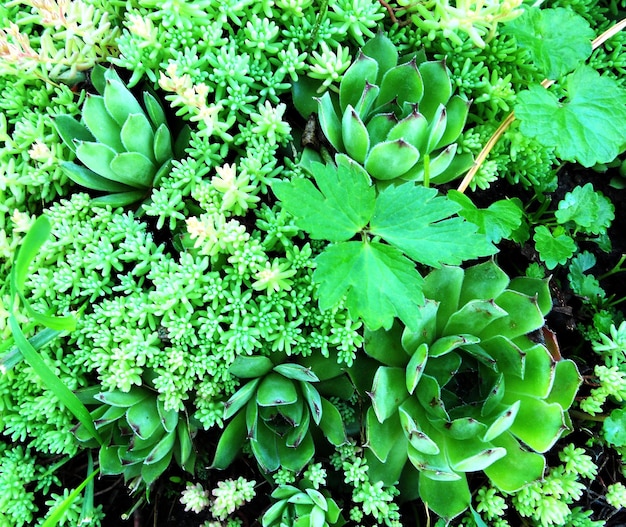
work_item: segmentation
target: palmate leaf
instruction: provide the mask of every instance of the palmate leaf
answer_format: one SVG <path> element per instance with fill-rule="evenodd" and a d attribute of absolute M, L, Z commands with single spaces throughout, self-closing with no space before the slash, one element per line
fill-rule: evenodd
<path fill-rule="evenodd" d="M 457 265 L 466 260 L 496 253 L 496 248 L 486 240 L 485 236 L 478 233 L 478 226 L 454 215 L 462 207 L 443 196 L 438 196 L 435 189 L 409 184 L 388 187 L 379 194 L 371 223 L 371 233 L 381 236 L 385 240 L 400 249 L 412 259 L 433 267 L 439 267 L 443 264 Z"/>
<path fill-rule="evenodd" d="M 272 184 L 272 189 L 286 210 L 296 217 L 296 224 L 311 235 L 315 239 L 323 239 L 335 242 L 348 240 L 367 225 L 372 215 L 375 201 L 375 189 L 364 173 L 353 168 L 341 165 L 337 167 L 313 162 L 312 167 L 317 188 L 309 179 L 298 179 L 289 182 L 277 181 Z"/>
<path fill-rule="evenodd" d="M 615 81 L 607 77 L 602 77 L 590 66 L 582 66 L 567 77 L 565 85 L 567 97 L 561 101 L 556 95 L 537 85 L 519 93 L 514 111 L 516 116 L 520 121 L 520 131 L 528 137 L 536 138 L 539 142 L 547 147 L 555 147 L 558 156 L 563 160 L 576 161 L 586 167 L 590 167 L 598 163 L 607 163 L 612 161 L 622 152 L 626 133 L 626 90 L 622 89 Z"/>
<path fill-rule="evenodd" d="M 419 317 L 419 306 L 423 303 L 422 280 L 413 263 L 393 247 L 376 242 L 363 242 L 353 241 L 329 246 L 324 252 L 317 257 L 317 267 L 312 278 L 319 284 L 319 303 L 322 310 L 332 308 L 345 296 L 345 304 L 353 318 L 361 317 L 371 331 L 383 327 L 389 330 L 395 317 L 399 317 L 409 328 L 414 327 Z"/>

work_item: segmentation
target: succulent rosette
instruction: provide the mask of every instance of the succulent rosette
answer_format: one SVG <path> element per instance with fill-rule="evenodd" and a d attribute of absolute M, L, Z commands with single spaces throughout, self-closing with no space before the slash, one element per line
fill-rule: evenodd
<path fill-rule="evenodd" d="M 425 278 L 424 293 L 428 299 L 421 309 L 421 317 L 416 328 L 411 331 L 397 323 L 390 331 L 380 330 L 366 334 L 366 353 L 383 364 L 376 370 L 370 395 L 372 402 L 366 420 L 368 455 L 372 477 L 393 485 L 399 480 L 406 497 L 413 498 L 417 494 L 440 516 L 450 518 L 464 511 L 471 501 L 466 474 L 483 470 L 496 488 L 511 493 L 543 475 L 545 460 L 543 455 L 570 426 L 568 412 L 581 381 L 575 362 L 551 355 L 539 337 L 551 304 L 548 281 L 524 277 L 511 279 L 492 261 L 466 268 L 445 266 L 432 272 Z"/>
<path fill-rule="evenodd" d="M 91 200 L 94 205 L 124 206 L 147 198 L 151 189 L 163 175 L 169 173 L 172 159 L 186 140 L 186 128 L 179 136 L 180 143 L 177 147 L 167 124 L 165 113 L 159 101 L 148 91 L 143 92 L 143 107 L 114 70 L 98 66 L 92 71 L 92 82 L 101 95 L 87 94 L 84 104 L 80 123 L 68 115 L 59 115 L 54 119 L 58 134 L 82 164 L 67 161 L 61 164 L 65 174 L 74 182 L 88 189 L 105 193 Z"/>
<path fill-rule="evenodd" d="M 395 47 L 387 37 L 379 35 L 364 45 L 357 58 L 345 73 L 340 83 L 338 96 L 329 90 L 316 100 L 319 123 L 327 140 L 340 155 L 345 155 L 361 165 L 375 180 L 389 182 L 394 180 L 445 183 L 459 176 L 471 167 L 474 158 L 469 154 L 458 154 L 456 141 L 466 123 L 470 102 L 459 95 L 454 95 L 449 75 L 444 61 L 427 61 L 423 52 L 400 58 Z M 305 86 L 295 85 L 294 90 L 294 103 L 306 113 L 305 99 L 308 95 Z"/>

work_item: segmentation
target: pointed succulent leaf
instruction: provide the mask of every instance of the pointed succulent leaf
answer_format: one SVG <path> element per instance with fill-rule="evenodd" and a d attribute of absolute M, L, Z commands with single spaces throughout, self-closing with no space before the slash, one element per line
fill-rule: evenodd
<path fill-rule="evenodd" d="M 155 161 L 154 156 L 154 132 L 147 117 L 141 112 L 136 114 L 130 114 L 124 123 L 121 130 L 120 137 L 125 149 L 129 152 L 137 152 L 141 154 L 152 161 Z"/>
<path fill-rule="evenodd" d="M 545 347 L 539 343 L 524 349 L 526 355 L 523 379 L 515 376 L 508 377 L 506 389 L 508 394 L 522 394 L 542 398 L 547 397 L 553 385 L 555 368 L 556 363 Z"/>
<path fill-rule="evenodd" d="M 311 415 L 318 426 L 322 417 L 322 406 L 321 397 L 319 393 L 315 387 L 308 382 L 301 381 L 300 384 L 303 394 L 309 406 Z"/>
<path fill-rule="evenodd" d="M 369 174 L 374 178 L 380 180 L 390 180 L 395 179 L 401 176 L 415 165 L 419 159 L 420 155 L 419 151 L 414 147 L 402 139 L 397 139 L 390 141 L 386 141 L 375 144 L 370 150 L 364 165 Z"/>
<path fill-rule="evenodd" d="M 124 416 L 127 410 L 125 407 L 121 407 L 111 406 L 107 408 L 106 406 L 102 406 L 98 408 L 104 408 L 105 412 L 97 418 L 94 418 L 94 425 L 96 429 L 99 429 L 110 424 L 115 422 L 119 419 Z"/>
<path fill-rule="evenodd" d="M 340 446 L 346 443 L 347 439 L 345 428 L 341 415 L 336 407 L 326 399 L 322 397 L 322 417 L 320 421 L 319 426 L 328 440 L 335 446 Z"/>
<path fill-rule="evenodd" d="M 444 336 L 438 339 L 431 345 L 428 353 L 430 357 L 435 358 L 446 354 L 460 347 L 478 343 L 481 339 L 469 334 L 465 334 L 463 335 L 452 335 Z"/>
<path fill-rule="evenodd" d="M 107 78 L 104 94 L 104 100 L 107 110 L 110 115 L 118 124 L 121 127 L 124 123 L 130 114 L 139 113 L 144 113 L 137 100 L 123 83 L 119 80 L 111 78 Z"/>
<path fill-rule="evenodd" d="M 367 83 L 375 84 L 378 73 L 378 65 L 375 60 L 367 56 L 360 52 L 356 59 L 344 74 L 340 84 L 339 95 L 340 110 L 345 113 L 348 106 L 356 106 L 359 99 Z"/>
<path fill-rule="evenodd" d="M 378 361 L 387 366 L 403 367 L 407 364 L 408 356 L 401 345 L 401 339 L 403 328 L 399 323 L 395 322 L 389 330 L 382 329 L 374 331 L 366 330 L 364 334 L 364 349 L 367 354 Z"/>
<path fill-rule="evenodd" d="M 144 464 L 152 464 L 156 463 L 161 460 L 167 455 L 173 453 L 173 448 L 176 441 L 177 434 L 175 432 L 171 432 L 164 435 L 154 447 L 149 454 L 145 459 Z"/>
<path fill-rule="evenodd" d="M 126 415 L 126 419 L 133 432 L 142 439 L 148 439 L 158 430 L 162 430 L 160 415 L 159 415 L 155 398 L 149 397 L 128 408 Z"/>
<path fill-rule="evenodd" d="M 84 187 L 92 190 L 112 192 L 124 192 L 131 191 L 132 187 L 100 176 L 91 170 L 81 165 L 78 165 L 72 162 L 63 162 L 61 165 L 63 172 L 74 182 Z"/>
<path fill-rule="evenodd" d="M 421 428 L 418 424 L 419 419 L 415 410 L 418 405 L 414 398 L 409 398 L 399 408 L 399 412 L 400 422 L 406 438 L 414 449 L 428 455 L 436 455 L 440 453 L 440 448 Z M 421 414 L 424 412 L 418 412 Z"/>
<path fill-rule="evenodd" d="M 370 110 L 377 99 L 379 94 L 380 88 L 376 85 L 366 83 L 360 98 L 354 108 L 361 119 L 364 121 L 368 120 Z"/>
<path fill-rule="evenodd" d="M 463 478 L 465 474 L 460 474 L 452 469 L 443 449 L 436 455 L 426 454 L 414 448 L 409 444 L 407 448 L 408 458 L 413 466 L 420 471 L 422 476 L 439 481 L 456 481 Z M 439 436 L 434 439 L 435 443 L 442 441 L 442 437 Z M 429 431 L 429 436 L 432 434 Z"/>
<path fill-rule="evenodd" d="M 173 157 L 172 144 L 172 139 L 171 134 L 167 126 L 163 124 L 158 127 L 155 132 L 154 135 L 153 154 L 157 164 L 162 164 Z"/>
<path fill-rule="evenodd" d="M 556 364 L 553 386 L 546 401 L 550 403 L 558 403 L 565 411 L 569 408 L 573 402 L 577 393 L 582 380 L 576 363 L 570 360 L 559 360 Z"/>
<path fill-rule="evenodd" d="M 382 423 L 397 411 L 399 406 L 406 400 L 409 395 L 406 390 L 405 371 L 401 368 L 381 366 L 376 373 L 373 382 L 372 390 L 370 394 L 374 410 L 378 419 Z"/>
<path fill-rule="evenodd" d="M 411 60 L 410 62 L 398 65 L 388 70 L 384 75 L 380 83 L 380 91 L 377 103 L 379 107 L 394 100 L 398 103 L 401 108 L 404 102 L 415 103 L 419 103 L 422 99 L 424 92 L 424 84 L 420 73 L 417 68 L 415 60 Z"/>
<path fill-rule="evenodd" d="M 512 376 L 522 377 L 524 373 L 526 353 L 510 339 L 501 335 L 497 335 L 488 339 L 484 338 L 481 334 L 482 339 L 480 345 L 483 350 L 496 360 L 498 366 L 498 370 L 504 373 L 507 377 Z"/>
<path fill-rule="evenodd" d="M 370 144 L 367 129 L 352 105 L 348 105 L 342 117 L 342 136 L 345 149 L 347 153 L 355 160 L 360 163 L 364 163 Z"/>
<path fill-rule="evenodd" d="M 539 454 L 524 449 L 514 437 L 507 432 L 493 439 L 492 444 L 498 447 L 505 448 L 507 452 L 507 455 L 498 460 L 484 470 L 487 475 L 496 488 L 504 492 L 511 493 L 515 492 L 529 483 L 543 477 L 545 466 L 545 458 Z"/>
<path fill-rule="evenodd" d="M 303 412 L 301 421 L 292 429 L 285 435 L 285 445 L 290 448 L 297 448 L 301 444 L 305 437 L 309 433 L 310 417 L 310 412 Z"/>
<path fill-rule="evenodd" d="M 506 455 L 506 449 L 499 447 L 484 448 L 477 452 L 472 451 L 469 455 L 466 449 L 468 441 L 458 442 L 458 449 L 454 448 L 448 443 L 448 448 L 447 452 L 451 459 L 452 468 L 460 472 L 474 472 L 483 470 Z M 456 456 L 453 454 L 458 454 L 458 461 Z M 478 443 L 483 444 L 480 441 Z"/>
<path fill-rule="evenodd" d="M 295 363 L 285 363 L 277 365 L 272 369 L 286 378 L 307 382 L 319 382 L 319 378 L 317 376 L 311 369 Z"/>
<path fill-rule="evenodd" d="M 459 515 L 469 507 L 471 500 L 471 496 L 465 476 L 455 481 L 448 481 L 434 480 L 424 475 L 420 475 L 419 482 L 419 495 L 423 502 L 433 511 L 447 521 Z"/>
<path fill-rule="evenodd" d="M 408 116 L 398 122 L 389 132 L 386 138 L 388 140 L 403 139 L 411 145 L 421 152 L 426 144 L 428 136 L 428 121 L 415 108 Z"/>
<path fill-rule="evenodd" d="M 435 146 L 436 149 L 442 148 L 455 142 L 462 132 L 465 126 L 471 102 L 459 95 L 455 95 L 450 99 L 446 105 L 447 120 L 445 132 Z"/>
<path fill-rule="evenodd" d="M 323 510 L 325 512 L 329 511 L 328 507 L 327 500 L 323 494 L 317 490 L 308 488 L 310 489 L 306 489 L 306 493 L 311 497 L 316 506 Z"/>
<path fill-rule="evenodd" d="M 156 97 L 147 91 L 143 93 L 143 101 L 152 125 L 153 130 L 157 130 L 160 126 L 166 125 L 166 118 L 165 113 L 161 104 Z"/>
<path fill-rule="evenodd" d="M 117 175 L 110 167 L 111 162 L 118 153 L 108 146 L 102 143 L 90 142 L 76 142 L 76 154 L 79 160 L 88 168 L 97 174 L 105 178 L 121 183 L 125 183 L 125 181 L 120 180 Z M 137 185 L 131 185 L 134 187 Z"/>
<path fill-rule="evenodd" d="M 120 447 L 102 445 L 99 451 L 99 468 L 102 475 L 114 475 L 121 474 L 124 470 L 118 454 Z"/>
<path fill-rule="evenodd" d="M 531 297 L 536 297 L 539 308 L 543 315 L 547 315 L 551 310 L 553 304 L 550 291 L 549 279 L 542 279 L 527 277 L 516 277 L 511 280 L 508 289 L 522 293 Z"/>
<path fill-rule="evenodd" d="M 563 408 L 557 403 L 548 403 L 542 400 L 528 396 L 517 396 L 521 402 L 517 417 L 509 430 L 513 434 L 531 448 L 540 453 L 545 452 L 552 447 L 566 429 Z M 507 393 L 503 401 L 507 402 Z"/>
<path fill-rule="evenodd" d="M 156 168 L 152 161 L 143 155 L 137 152 L 122 152 L 114 156 L 110 163 L 110 167 L 116 178 L 116 180 L 136 188 L 147 188 L 151 186 L 155 176 Z"/>
<path fill-rule="evenodd" d="M 70 149 L 74 153 L 76 153 L 76 146 L 82 142 L 95 142 L 96 139 L 87 128 L 72 117 L 68 115 L 59 115 L 54 118 L 54 124 L 58 134 L 62 140 Z"/>
<path fill-rule="evenodd" d="M 492 322 L 498 318 L 506 316 L 508 314 L 492 300 L 472 300 L 464 305 L 461 309 L 452 314 L 442 332 L 443 335 L 452 335 L 471 332 L 480 335 L 481 331 Z"/>
<path fill-rule="evenodd" d="M 245 412 L 245 418 L 246 426 L 248 433 L 247 435 L 248 439 L 257 439 L 257 432 L 259 417 L 259 407 L 254 401 L 246 405 Z"/>
<path fill-rule="evenodd" d="M 490 442 L 501 434 L 510 429 L 517 416 L 520 404 L 520 401 L 517 401 L 511 405 L 500 413 L 492 422 L 483 437 L 483 441 Z"/>
<path fill-rule="evenodd" d="M 481 416 L 489 416 L 502 407 L 501 402 L 504 395 L 505 387 L 505 380 L 504 376 L 501 372 L 495 379 L 495 380 L 489 391 L 481 409 Z"/>
<path fill-rule="evenodd" d="M 398 122 L 398 120 L 394 113 L 389 112 L 387 113 L 378 113 L 371 118 L 366 124 L 366 126 L 370 140 L 370 144 L 374 145 L 384 141 L 390 132 Z"/>
<path fill-rule="evenodd" d="M 366 421 L 367 446 L 380 461 L 385 464 L 392 449 L 406 449 L 405 445 L 406 441 L 398 413 L 394 414 L 383 423 L 379 421 L 373 408 L 371 406 L 366 413 Z"/>
<path fill-rule="evenodd" d="M 145 399 L 151 396 L 151 392 L 143 388 L 133 386 L 129 392 L 122 392 L 121 390 L 117 390 L 106 392 L 101 392 L 95 395 L 94 399 L 106 404 L 113 406 L 125 407 L 127 408 L 139 403 Z"/>
<path fill-rule="evenodd" d="M 402 334 L 401 343 L 405 351 L 410 355 L 416 350 L 418 346 L 424 343 L 430 343 L 435 336 L 436 330 L 437 312 L 440 304 L 427 298 L 419 310 L 420 315 L 416 323 L 413 328 L 405 328 Z"/>
<path fill-rule="evenodd" d="M 372 39 L 368 40 L 362 48 L 362 52 L 369 57 L 373 58 L 378 65 L 378 76 L 374 84 L 380 84 L 383 76 L 386 72 L 397 65 L 398 61 L 398 52 L 395 46 L 391 40 L 381 32 Z"/>
<path fill-rule="evenodd" d="M 450 420 L 441 397 L 441 388 L 436 379 L 429 375 L 423 374 L 421 379 L 417 386 L 415 393 L 422 406 L 430 416 L 441 419 Z"/>
<path fill-rule="evenodd" d="M 439 152 L 432 158 L 429 154 L 425 154 L 420 161 L 411 169 L 401 176 L 404 181 L 425 181 L 427 172 L 428 172 L 428 180 L 431 182 L 440 183 L 439 178 L 442 174 L 446 174 L 448 168 L 455 158 L 457 145 L 453 144 Z"/>
<path fill-rule="evenodd" d="M 146 190 L 134 190 L 132 191 L 115 193 L 97 197 L 92 199 L 90 203 L 94 206 L 104 207 L 109 206 L 113 209 L 126 206 L 136 202 L 146 196 Z"/>
<path fill-rule="evenodd" d="M 428 137 L 426 144 L 423 151 L 423 154 L 429 153 L 433 151 L 445 132 L 447 125 L 447 111 L 444 105 L 440 105 L 435 112 L 435 114 L 429 122 Z"/>
<path fill-rule="evenodd" d="M 166 455 L 157 461 L 151 464 L 145 464 L 140 465 L 141 469 L 141 479 L 148 485 L 150 485 L 160 477 L 169 466 L 174 453 L 170 450 Z"/>
<path fill-rule="evenodd" d="M 480 335 L 483 340 L 493 336 L 502 335 L 512 339 L 521 335 L 527 334 L 543 326 L 544 322 L 544 317 L 539 308 L 538 303 L 536 298 L 515 291 L 507 290 L 496 298 L 496 304 L 507 312 L 507 316 L 499 318 L 486 327 Z"/>
<path fill-rule="evenodd" d="M 280 466 L 295 473 L 300 473 L 311 460 L 315 452 L 315 446 L 311 434 L 309 433 L 304 435 L 303 440 L 295 447 L 290 447 L 286 445 L 284 441 L 276 440 L 278 456 L 280 461 Z"/>
<path fill-rule="evenodd" d="M 229 369 L 229 372 L 239 378 L 253 378 L 262 377 L 271 371 L 274 366 L 270 359 L 266 356 L 258 355 L 249 356 L 243 355 L 238 355 Z"/>
<path fill-rule="evenodd" d="M 425 87 L 424 96 L 420 102 L 420 111 L 426 118 L 430 122 L 432 122 L 440 105 L 445 105 L 452 94 L 452 87 L 445 63 L 445 61 L 428 61 L 420 64 L 418 68 Z"/>
<path fill-rule="evenodd" d="M 341 121 L 337 115 L 329 92 L 325 92 L 321 97 L 315 99 L 318 106 L 318 116 L 319 122 L 325 137 L 337 151 L 344 151 L 342 137 L 342 130 Z"/>
<path fill-rule="evenodd" d="M 435 379 L 439 386 L 445 386 L 458 371 L 460 369 L 462 362 L 461 356 L 453 351 L 444 355 L 437 357 L 430 357 L 425 368 L 425 374 Z"/>
<path fill-rule="evenodd" d="M 280 467 L 280 457 L 278 449 L 278 436 L 260 420 L 257 435 L 257 440 L 251 439 L 250 444 L 253 454 L 262 469 L 267 472 L 272 472 L 276 470 Z"/>
<path fill-rule="evenodd" d="M 295 403 L 298 399 L 298 394 L 292 381 L 276 373 L 270 373 L 262 379 L 257 391 L 256 398 L 257 405 L 266 407 L 271 406 L 278 406 Z"/>
<path fill-rule="evenodd" d="M 103 95 L 106 84 L 106 77 L 108 74 L 108 69 L 103 66 L 97 63 L 92 70 L 90 76 L 90 80 L 95 89 L 101 95 Z"/>
<path fill-rule="evenodd" d="M 459 153 L 457 152 L 445 170 L 444 170 L 437 175 L 435 182 L 440 185 L 450 182 L 464 174 L 474 165 L 474 159 L 472 154 L 468 152 Z"/>
<path fill-rule="evenodd" d="M 429 353 L 428 352 L 428 345 L 424 343 L 421 343 L 411 357 L 406 368 L 406 385 L 407 391 L 411 394 L 413 394 L 418 383 L 425 368 Z"/>
<path fill-rule="evenodd" d="M 485 432 L 487 428 L 485 424 L 472 417 L 461 417 L 448 422 L 443 422 L 442 426 L 445 428 L 447 435 L 456 440 L 466 440 L 475 438 Z"/>
<path fill-rule="evenodd" d="M 266 510 L 262 518 L 261 522 L 263 527 L 271 527 L 277 523 L 287 508 L 289 504 L 285 501 L 281 500 L 273 504 L 270 508 Z"/>
<path fill-rule="evenodd" d="M 230 465 L 239 452 L 246 436 L 246 417 L 242 411 L 235 416 L 233 420 L 228 423 L 221 435 L 216 448 L 215 456 L 210 468 L 224 469 Z"/>
<path fill-rule="evenodd" d="M 174 431 L 178 424 L 179 418 L 179 412 L 174 409 L 166 409 L 164 403 L 161 398 L 157 398 L 157 408 L 162 426 L 166 432 L 170 432 Z"/>
<path fill-rule="evenodd" d="M 475 299 L 493 299 L 499 296 L 507 287 L 510 281 L 508 275 L 495 263 L 492 258 L 484 263 L 472 266 L 465 270 L 465 275 L 459 300 L 461 305 Z"/>
<path fill-rule="evenodd" d="M 105 144 L 118 152 L 124 151 L 125 149 L 120 139 L 120 133 L 121 127 L 110 115 L 105 107 L 104 98 L 100 96 L 88 95 L 82 109 L 83 120 L 85 124 L 97 141 Z"/>
<path fill-rule="evenodd" d="M 224 419 L 228 419 L 237 413 L 239 409 L 243 407 L 252 397 L 256 393 L 257 387 L 261 380 L 261 378 L 257 378 L 251 381 L 250 381 L 243 386 L 229 398 L 224 405 Z"/>

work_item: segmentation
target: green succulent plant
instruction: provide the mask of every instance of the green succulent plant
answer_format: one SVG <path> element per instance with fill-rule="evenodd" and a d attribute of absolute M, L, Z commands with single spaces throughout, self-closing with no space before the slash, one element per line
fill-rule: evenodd
<path fill-rule="evenodd" d="M 238 453 L 245 439 L 249 439 L 252 452 L 262 469 L 270 473 L 282 467 L 298 473 L 312 458 L 315 451 L 313 429 L 318 427 L 332 444 L 341 445 L 346 441 L 346 434 L 342 418 L 338 410 L 327 398 L 323 397 L 313 383 L 319 383 L 320 379 L 311 367 L 286 362 L 275 365 L 267 356 L 239 356 L 229 370 L 232 374 L 243 379 L 250 379 L 225 404 L 224 419 L 232 419 L 224 430 L 218 444 L 213 464 L 214 468 L 226 468 Z M 337 365 L 334 363 L 326 369 L 324 380 L 328 380 L 329 369 L 337 388 L 342 388 L 342 380 L 348 382 Z"/>
<path fill-rule="evenodd" d="M 466 473 L 484 471 L 496 488 L 511 493 L 543 475 L 545 460 L 543 455 L 570 426 L 567 410 L 573 401 L 581 380 L 575 362 L 552 356 L 540 339 L 530 337 L 544 326 L 544 317 L 551 308 L 548 281 L 523 277 L 511 280 L 492 260 L 466 269 L 448 266 L 433 271 L 425 278 L 424 293 L 429 300 L 420 308 L 421 316 L 416 328 L 409 330 L 397 322 L 389 331 L 382 330 L 366 333 L 366 353 L 384 365 L 377 367 L 370 394 L 372 405 L 366 416 L 368 459 L 372 477 L 394 485 L 400 478 L 400 488 L 408 498 L 420 497 L 434 512 L 447 519 L 462 513 L 471 502 Z"/>
<path fill-rule="evenodd" d="M 192 444 L 192 438 L 198 427 L 185 416 L 174 410 L 166 410 L 157 393 L 147 388 L 134 386 L 127 392 L 117 390 L 96 393 L 90 398 L 90 390 L 81 396 L 85 398 L 101 402 L 91 413 L 95 427 L 99 432 L 104 442 L 99 451 L 99 460 L 100 470 L 103 475 L 112 475 L 123 474 L 126 482 L 132 490 L 151 484 L 169 467 L 172 460 L 187 471 L 192 472 L 196 457 Z M 86 446 L 96 446 L 91 436 L 82 424 L 75 428 L 75 436 Z"/>
<path fill-rule="evenodd" d="M 386 37 L 380 34 L 365 44 L 357 58 L 343 76 L 337 95 L 328 91 L 316 99 L 317 109 L 309 104 L 311 90 L 304 81 L 294 86 L 294 102 L 301 112 L 316 111 L 322 131 L 329 142 L 338 153 L 346 155 L 363 166 L 375 180 L 387 182 L 400 180 L 445 183 L 459 176 L 473 165 L 471 154 L 457 154 L 456 141 L 466 123 L 470 102 L 459 95 L 454 95 L 449 75 L 444 61 L 426 61 L 424 55 L 416 53 L 400 58 L 394 44 Z"/>
<path fill-rule="evenodd" d="M 272 492 L 271 497 L 276 501 L 264 514 L 261 522 L 263 527 L 278 527 L 285 525 L 296 527 L 326 527 L 343 525 L 345 521 L 341 518 L 340 509 L 336 503 L 327 492 L 318 490 L 307 485 L 305 479 L 298 487 L 291 485 L 280 485 Z"/>
<path fill-rule="evenodd" d="M 101 95 L 88 94 L 83 106 L 81 123 L 68 115 L 58 115 L 55 119 L 55 126 L 60 137 L 83 165 L 68 161 L 62 163 L 62 169 L 71 180 L 82 186 L 105 194 L 93 199 L 93 203 L 99 205 L 125 206 L 146 198 L 154 185 L 170 171 L 172 159 L 185 143 L 187 133 L 184 128 L 175 143 L 168 127 L 164 110 L 157 98 L 147 91 L 143 93 L 143 107 L 113 69 L 108 69 L 98 66 L 92 71 L 92 82 Z"/>

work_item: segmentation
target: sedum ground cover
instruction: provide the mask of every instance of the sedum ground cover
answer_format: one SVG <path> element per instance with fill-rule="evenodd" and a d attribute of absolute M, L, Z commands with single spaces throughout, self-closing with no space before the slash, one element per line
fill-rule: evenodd
<path fill-rule="evenodd" d="M 624 168 L 626 106 L 623 1 L 588 0 L 572 2 L 312 0 L 167 0 L 15 0 L 0 6 L 0 333 L 0 525 L 110 525 L 142 520 L 208 526 L 364 526 L 451 525 L 503 527 L 509 525 L 596 527 L 623 524 L 626 373 L 623 270 Z M 112 505 L 111 487 L 123 496 L 124 510 Z"/>

